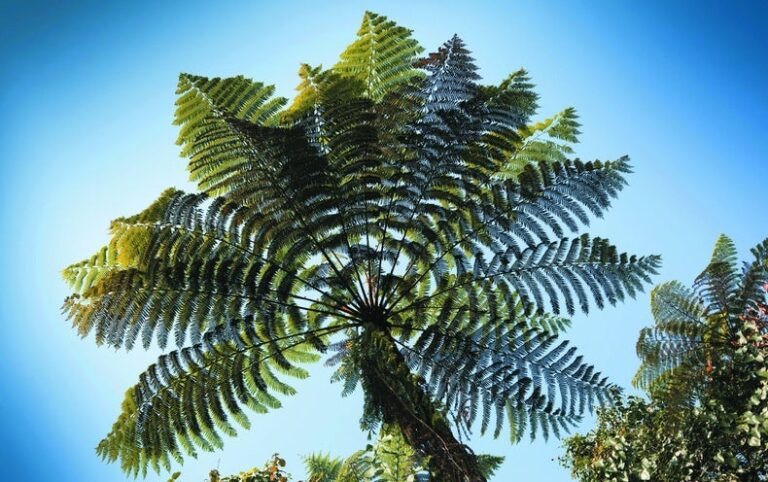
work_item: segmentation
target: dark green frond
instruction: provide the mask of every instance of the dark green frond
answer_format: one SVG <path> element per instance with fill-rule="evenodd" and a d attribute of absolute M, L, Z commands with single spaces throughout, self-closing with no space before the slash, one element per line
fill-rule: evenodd
<path fill-rule="evenodd" d="M 738 283 L 740 275 L 737 264 L 737 251 L 733 240 L 722 234 L 717 240 L 710 263 L 694 282 L 694 289 L 699 297 L 707 303 L 708 313 L 728 313 L 738 308 L 732 304 L 738 290 Z"/>
<path fill-rule="evenodd" d="M 558 437 L 579 419 L 586 410 L 592 410 L 595 404 L 609 401 L 616 388 L 577 355 L 575 350 L 555 335 L 527 327 L 528 323 L 485 325 L 475 327 L 469 319 L 464 325 L 431 326 L 423 331 L 406 354 L 415 370 L 427 379 L 430 392 L 447 407 L 456 411 L 463 423 L 471 427 L 479 417 L 482 432 L 486 431 L 495 417 L 494 436 L 500 435 L 504 418 L 508 416 L 512 439 L 517 440 L 527 431 L 534 438 L 539 431 L 546 439 L 550 434 Z"/>
<path fill-rule="evenodd" d="M 486 104 L 488 109 L 487 122 L 512 129 L 519 129 L 529 121 L 530 117 L 534 115 L 538 107 L 537 102 L 538 96 L 533 90 L 534 86 L 526 70 L 520 69 L 511 74 L 497 86 L 481 86 L 481 90 L 487 99 Z"/>
<path fill-rule="evenodd" d="M 756 302 L 765 298 L 765 286 L 768 282 L 768 239 L 766 239 L 750 250 L 754 258 L 750 263 L 745 263 L 742 269 L 742 275 L 740 280 L 738 293 L 735 305 L 745 310 L 753 307 Z"/>
<path fill-rule="evenodd" d="M 306 258 L 299 244 L 278 248 L 270 238 L 271 229 L 279 229 L 272 236 L 281 237 L 280 226 L 264 225 L 259 212 L 229 204 L 221 198 L 210 200 L 204 195 L 186 195 L 179 191 L 166 191 L 157 203 L 140 215 L 116 220 L 112 225 L 113 236 L 109 245 L 90 259 L 67 268 L 64 273 L 78 291 L 65 302 L 64 310 L 83 337 L 95 329 L 97 342 L 131 348 L 140 335 L 144 346 L 148 347 L 155 335 L 160 346 L 165 347 L 169 335 L 174 334 L 177 346 L 183 346 L 187 334 L 196 343 L 205 331 L 245 316 L 256 316 L 276 329 L 302 329 L 305 323 L 303 316 L 309 314 L 312 321 L 319 314 L 343 318 L 342 303 L 328 292 L 340 289 L 329 280 L 313 282 L 300 268 Z M 266 246 L 284 255 L 280 261 L 272 259 Z"/>
<path fill-rule="evenodd" d="M 633 379 L 633 384 L 640 388 L 651 389 L 655 386 L 664 384 L 663 375 L 670 370 L 692 370 L 694 366 L 706 360 L 705 345 L 707 330 L 706 311 L 694 294 L 679 282 L 668 282 L 656 286 L 651 293 L 651 308 L 656 323 L 655 327 L 643 329 L 637 343 L 637 352 L 642 361 L 641 366 Z"/>
<path fill-rule="evenodd" d="M 316 360 L 317 356 L 303 335 L 279 336 L 265 331 L 252 318 L 207 332 L 200 343 L 163 355 L 140 376 L 138 384 L 127 391 L 121 414 L 108 436 L 97 446 L 97 454 L 110 461 L 119 460 L 124 471 L 135 474 L 145 474 L 149 465 L 158 472 L 161 466 L 170 469 L 171 459 L 181 461 L 184 454 L 195 457 L 198 449 L 210 451 L 223 445 L 221 434 L 236 435 L 233 421 L 247 429 L 250 425 L 243 406 L 260 413 L 281 406 L 275 395 L 291 395 L 295 390 L 278 378 L 278 374 L 301 378 L 308 376 L 296 363 Z"/>

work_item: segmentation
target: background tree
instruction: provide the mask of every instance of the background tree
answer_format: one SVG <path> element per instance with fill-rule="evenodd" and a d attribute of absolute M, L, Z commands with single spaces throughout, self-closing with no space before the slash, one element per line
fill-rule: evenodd
<path fill-rule="evenodd" d="M 766 299 L 768 276 L 768 238 L 753 249 L 754 259 L 739 269 L 733 242 L 724 235 L 718 239 L 711 261 L 689 289 L 679 282 L 662 283 L 653 290 L 651 299 L 655 325 L 642 331 L 638 343 L 638 353 L 643 361 L 634 382 L 649 391 L 650 400 L 632 397 L 617 406 L 599 410 L 597 429 L 583 436 L 574 436 L 566 441 L 567 452 L 563 461 L 580 481 L 635 481 L 639 480 L 688 481 L 756 481 L 768 479 L 768 314 Z"/>
<path fill-rule="evenodd" d="M 508 419 L 512 441 L 529 434 L 558 435 L 595 404 L 609 399 L 616 390 L 556 334 L 567 322 L 558 316 L 618 302 L 640 290 L 659 264 L 659 258 L 624 255 L 606 240 L 585 235 L 565 237 L 594 216 L 601 216 L 624 185 L 629 160 L 584 162 L 566 159 L 562 144 L 575 139 L 577 124 L 571 112 L 549 123 L 561 128 L 526 126 L 537 105 L 526 72 L 518 70 L 498 85 L 481 85 L 471 55 L 456 35 L 427 57 L 409 31 L 376 14 L 365 13 L 358 37 L 330 70 L 302 65 L 297 97 L 292 102 L 273 96 L 274 88 L 240 77 L 211 79 L 187 74 L 180 75 L 176 115 L 182 152 L 202 193 L 186 194 L 170 188 L 144 212 L 112 222 L 110 243 L 90 258 L 67 268 L 64 273 L 75 293 L 65 301 L 64 310 L 82 336 L 94 332 L 96 342 L 131 349 L 137 344 L 167 346 L 170 337 L 178 348 L 161 356 L 126 394 L 120 416 L 96 452 L 133 474 L 170 467 L 172 460 L 223 446 L 222 434 L 235 435 L 235 425 L 251 426 L 243 406 L 260 413 L 281 406 L 277 396 L 295 393 L 283 378 L 308 376 L 302 365 L 327 354 L 346 395 L 360 385 L 364 395 L 362 427 L 373 431 L 383 423 L 397 428 L 439 481 L 486 480 L 476 458 L 460 436 L 476 423 L 498 436 Z M 532 131 L 543 131 L 558 142 L 525 144 Z"/>

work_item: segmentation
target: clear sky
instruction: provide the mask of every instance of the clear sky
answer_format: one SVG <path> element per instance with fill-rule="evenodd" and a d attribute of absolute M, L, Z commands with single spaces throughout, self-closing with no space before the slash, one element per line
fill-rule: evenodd
<path fill-rule="evenodd" d="M 176 79 L 179 71 L 212 76 L 243 74 L 277 86 L 282 95 L 292 94 L 299 62 L 331 64 L 354 37 L 365 9 L 383 14 L 410 28 L 428 50 L 458 32 L 472 50 L 486 82 L 496 82 L 523 65 L 538 85 L 542 117 L 572 105 L 580 111 L 583 129 L 580 157 L 610 159 L 629 153 L 635 167 L 628 186 L 606 217 L 588 228 L 633 253 L 662 253 L 665 265 L 656 281 L 676 279 L 689 283 L 706 262 L 718 233 L 730 234 L 744 253 L 768 234 L 765 191 L 768 153 L 765 119 L 768 108 L 768 10 L 766 2 L 468 1 L 411 1 L 151 2 L 52 2 L 0 0 L 0 218 L 3 226 L 0 241 L 0 471 L 5 479 L 108 482 L 125 480 L 117 466 L 99 462 L 93 449 L 117 416 L 124 392 L 158 353 L 115 351 L 78 338 L 58 310 L 67 293 L 59 269 L 90 254 L 106 241 L 108 220 L 143 209 L 167 186 L 189 187 L 171 123 Z M 201 481 L 212 466 L 229 473 L 263 463 L 274 451 L 284 454 L 294 475 L 301 477 L 300 456 L 316 450 L 345 455 L 365 444 L 357 423 L 362 408 L 359 394 L 342 400 L 339 386 L 328 384 L 328 370 L 318 367 L 281 410 L 252 418 L 253 429 L 225 442 L 225 450 L 185 464 L 184 481 Z M 637 364 L 633 346 L 639 329 L 650 322 L 647 295 L 588 317 L 578 316 L 569 335 L 589 360 L 616 382 L 627 387 Z M 561 452 L 559 441 L 511 444 L 504 437 L 476 439 L 475 450 L 508 457 L 497 480 L 567 481 L 569 475 L 553 461 Z"/>

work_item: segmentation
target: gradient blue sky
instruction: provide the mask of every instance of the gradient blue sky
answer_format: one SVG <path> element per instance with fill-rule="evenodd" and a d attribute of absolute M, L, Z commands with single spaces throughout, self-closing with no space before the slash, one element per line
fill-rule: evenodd
<path fill-rule="evenodd" d="M 718 233 L 729 233 L 744 252 L 768 234 L 765 196 L 768 150 L 765 121 L 768 110 L 768 5 L 764 2 L 615 2 L 416 1 L 150 2 L 16 2 L 0 1 L 0 218 L 4 235 L 0 239 L 0 434 L 0 467 L 3 477 L 37 481 L 125 480 L 116 466 L 99 462 L 92 449 L 115 420 L 125 390 L 157 353 L 115 351 L 78 338 L 58 311 L 66 292 L 59 269 L 94 252 L 105 240 L 109 219 L 139 211 L 167 186 L 189 187 L 171 123 L 176 79 L 180 71 L 213 76 L 242 74 L 276 85 L 282 95 L 291 95 L 299 62 L 331 64 L 353 38 L 365 9 L 387 15 L 411 29 L 428 50 L 459 32 L 473 52 L 486 82 L 495 82 L 522 65 L 530 71 L 541 96 L 541 116 L 572 105 L 580 111 L 583 127 L 580 157 L 607 159 L 629 154 L 637 171 L 609 214 L 589 228 L 634 253 L 662 253 L 665 265 L 656 281 L 679 279 L 688 283 L 705 263 Z M 225 450 L 185 464 L 185 481 L 199 481 L 214 465 L 231 472 L 259 464 L 275 451 L 285 455 L 295 476 L 302 476 L 299 456 L 316 450 L 345 455 L 365 443 L 358 427 L 361 397 L 339 398 L 340 387 L 328 384 L 328 370 L 318 367 L 281 410 L 252 418 L 254 429 L 226 442 Z M 650 321 L 647 295 L 575 321 L 569 336 L 587 357 L 615 381 L 627 387 L 637 363 L 633 348 L 638 330 Z M 497 480 L 567 481 L 569 475 L 552 460 L 562 452 L 557 441 L 509 445 L 506 439 L 477 439 L 475 449 L 508 457 Z"/>

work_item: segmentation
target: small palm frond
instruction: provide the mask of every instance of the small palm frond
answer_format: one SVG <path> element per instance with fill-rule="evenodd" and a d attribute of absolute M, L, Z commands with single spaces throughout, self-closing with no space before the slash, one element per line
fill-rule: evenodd
<path fill-rule="evenodd" d="M 344 461 L 338 458 L 335 458 L 325 454 L 313 453 L 303 458 L 306 471 L 308 474 L 308 482 L 337 482 L 337 478 L 341 470 Z"/>

